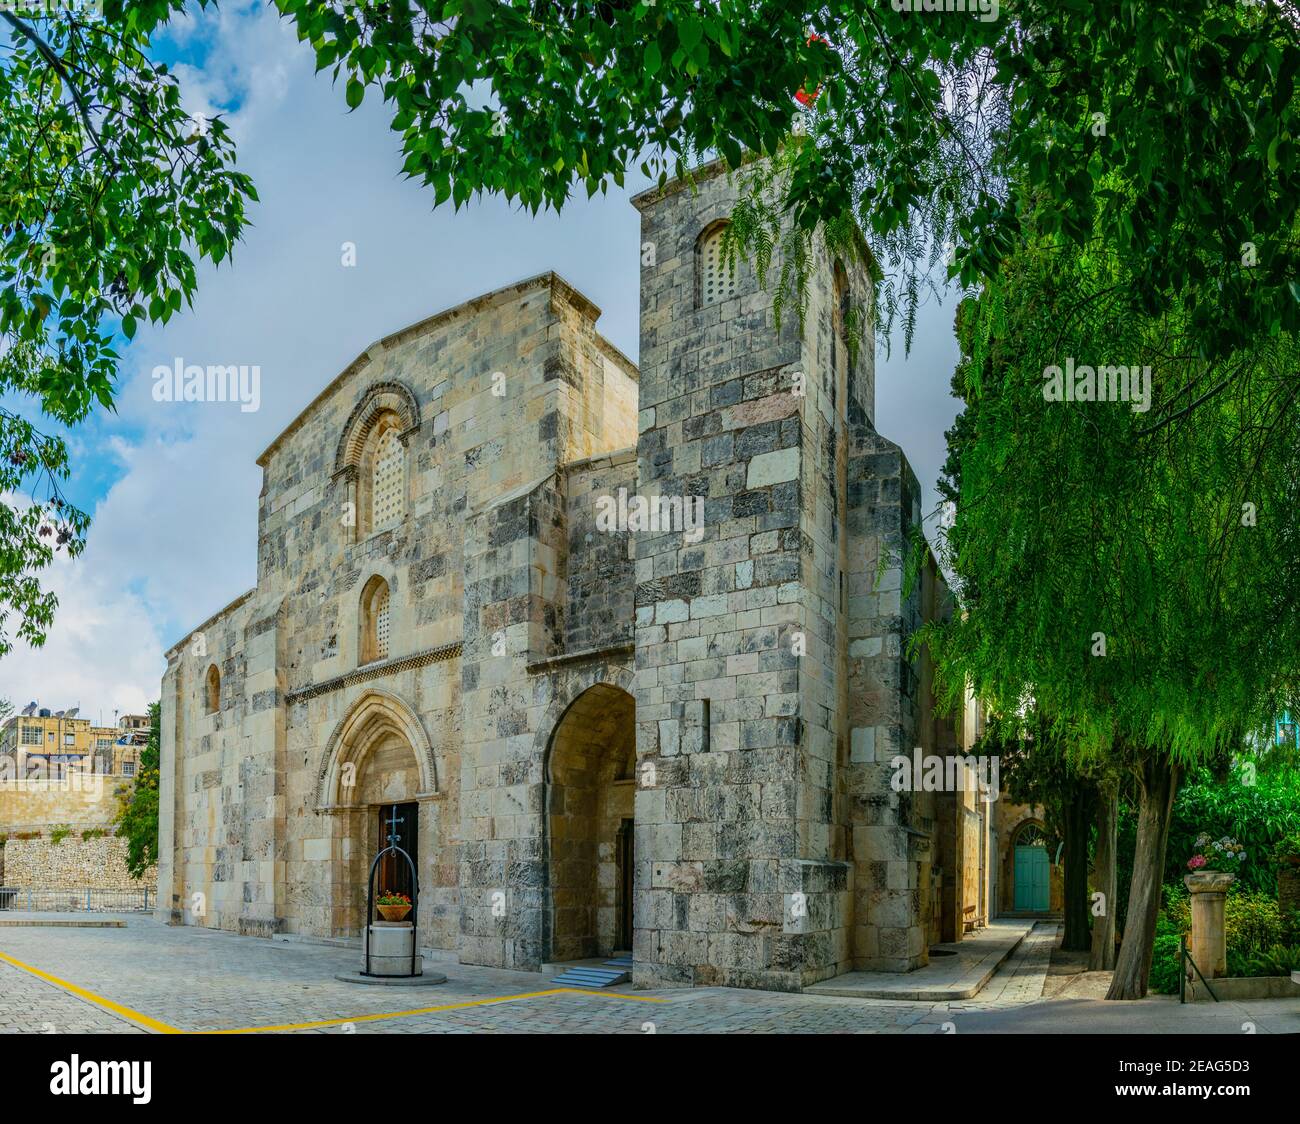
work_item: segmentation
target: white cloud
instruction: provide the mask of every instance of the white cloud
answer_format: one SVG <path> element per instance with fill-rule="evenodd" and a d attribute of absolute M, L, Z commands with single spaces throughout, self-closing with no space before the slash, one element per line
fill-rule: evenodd
<path fill-rule="evenodd" d="M 160 641 L 145 600 L 121 585 L 119 572 L 112 566 L 99 565 L 90 550 L 74 562 L 60 554 L 42 576 L 42 586 L 58 595 L 57 625 L 50 633 L 43 649 L 31 649 L 21 642 L 3 659 L 0 693 L 18 708 L 33 700 L 57 710 L 80 705 L 83 716 L 113 724 L 113 710 L 138 713 L 158 695 L 157 680 L 160 667 L 164 666 Z"/>

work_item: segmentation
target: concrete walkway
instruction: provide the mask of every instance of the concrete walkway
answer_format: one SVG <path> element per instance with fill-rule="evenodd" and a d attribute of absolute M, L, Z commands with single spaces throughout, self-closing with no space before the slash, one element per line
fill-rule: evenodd
<path fill-rule="evenodd" d="M 956 955 L 932 957 L 928 966 L 909 973 L 854 971 L 806 988 L 805 994 L 854 998 L 938 1002 L 968 999 L 979 993 L 1035 926 L 1036 921 L 1028 918 L 1006 919 L 996 919 L 986 928 L 954 944 L 936 945 L 937 949 L 953 951 Z M 1056 927 L 1049 923 L 1053 934 Z"/>

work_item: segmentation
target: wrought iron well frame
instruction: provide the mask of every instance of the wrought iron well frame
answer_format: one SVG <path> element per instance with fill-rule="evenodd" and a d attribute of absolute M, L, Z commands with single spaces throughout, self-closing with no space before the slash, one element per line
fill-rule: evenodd
<path fill-rule="evenodd" d="M 368 880 L 368 891 L 365 927 L 365 967 L 361 974 L 370 977 L 374 975 L 371 971 L 370 935 L 375 911 L 374 901 L 375 875 L 381 860 L 386 854 L 393 852 L 405 859 L 411 875 L 412 897 L 411 921 L 412 927 L 412 947 L 411 970 L 406 977 L 395 976 L 390 978 L 408 978 L 417 976 L 416 965 L 418 954 L 418 875 L 415 864 L 408 853 L 397 844 L 396 823 L 397 804 L 391 806 L 391 819 L 387 821 L 390 828 L 388 845 L 379 851 L 372 863 Z"/>

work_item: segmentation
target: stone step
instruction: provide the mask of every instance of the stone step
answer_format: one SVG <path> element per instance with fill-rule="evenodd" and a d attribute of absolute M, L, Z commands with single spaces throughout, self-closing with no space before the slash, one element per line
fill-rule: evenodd
<path fill-rule="evenodd" d="M 625 982 L 631 977 L 627 971 L 592 968 L 572 968 L 561 976 L 551 979 L 552 983 L 562 986 L 589 988 L 602 988 Z"/>

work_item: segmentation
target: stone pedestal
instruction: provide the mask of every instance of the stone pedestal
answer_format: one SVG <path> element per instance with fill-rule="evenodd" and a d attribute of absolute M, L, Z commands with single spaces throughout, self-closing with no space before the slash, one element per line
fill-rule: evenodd
<path fill-rule="evenodd" d="M 1190 954 L 1201 974 L 1208 980 L 1226 975 L 1225 897 L 1228 886 L 1235 880 L 1235 875 L 1216 871 L 1199 871 L 1185 876 L 1184 881 L 1191 895 L 1191 911 L 1192 929 L 1189 944 Z"/>
<path fill-rule="evenodd" d="M 412 922 L 390 922 L 378 921 L 371 925 L 369 931 L 370 948 L 369 971 L 372 976 L 396 977 L 412 975 L 412 955 L 415 944 L 415 930 Z M 416 955 L 414 961 L 414 975 L 422 975 L 422 957 Z M 365 950 L 363 945 L 361 971 L 366 972 Z"/>

